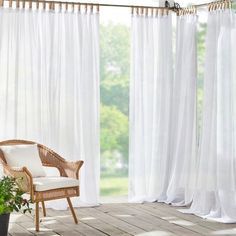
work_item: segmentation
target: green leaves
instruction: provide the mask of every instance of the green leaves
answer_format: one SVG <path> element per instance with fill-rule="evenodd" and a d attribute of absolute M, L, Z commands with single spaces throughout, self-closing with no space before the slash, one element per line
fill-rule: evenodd
<path fill-rule="evenodd" d="M 30 201 L 27 201 L 29 200 L 23 198 L 23 196 L 24 192 L 20 190 L 20 189 L 16 183 L 15 179 L 10 177 L 4 176 L 0 181 L 0 215 L 7 213 L 10 213 L 14 211 L 19 212 L 23 207 L 23 213 L 27 212 L 31 212 L 31 208 L 29 206 Z"/>
<path fill-rule="evenodd" d="M 101 126 L 102 130 L 101 135 L 101 146 L 102 152 L 109 150 L 118 150 L 122 153 L 125 150 L 126 153 L 128 146 L 128 117 L 125 115 L 114 106 L 101 106 Z M 127 148 L 123 143 L 124 139 L 127 146 Z"/>
<path fill-rule="evenodd" d="M 100 37 L 101 59 L 101 78 L 102 80 L 106 79 L 109 75 L 116 77 L 121 75 L 125 75 L 125 76 L 128 81 L 129 75 L 130 53 L 130 30 L 127 26 L 119 24 L 115 24 L 109 23 L 109 24 L 100 26 Z"/>
<path fill-rule="evenodd" d="M 100 140 L 101 144 L 101 164 L 103 172 L 106 171 L 117 172 L 117 164 L 122 165 L 122 169 L 127 170 L 128 154 L 128 126 L 129 104 L 129 88 L 130 66 L 130 29 L 127 25 L 109 23 L 105 25 L 101 25 L 100 32 L 101 64 L 100 62 L 101 80 L 100 92 L 101 96 L 101 136 Z"/>
<path fill-rule="evenodd" d="M 101 77 L 101 101 L 103 105 L 110 106 L 114 106 L 128 117 L 129 99 L 129 88 L 130 66 L 130 30 L 126 25 L 114 24 L 110 23 L 107 25 L 101 25 L 100 30 L 100 43 L 101 61 L 100 65 Z"/>

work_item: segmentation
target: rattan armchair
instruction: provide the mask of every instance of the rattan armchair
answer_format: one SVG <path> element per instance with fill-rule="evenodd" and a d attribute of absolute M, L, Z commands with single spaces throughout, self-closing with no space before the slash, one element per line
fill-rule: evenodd
<path fill-rule="evenodd" d="M 35 204 L 35 223 L 36 231 L 39 231 L 39 203 L 42 202 L 43 216 L 46 216 L 46 211 L 44 203 L 45 201 L 66 198 L 73 217 L 76 224 L 78 223 L 78 221 L 70 199 L 70 197 L 80 196 L 80 191 L 79 186 L 73 187 L 61 188 L 44 191 L 36 191 L 35 187 L 33 183 L 33 178 L 30 172 L 27 167 L 17 168 L 13 168 L 8 165 L 5 158 L 3 153 L 1 150 L 1 146 L 12 145 L 16 145 L 37 144 L 38 149 L 39 153 L 43 166 L 54 167 L 58 169 L 61 177 L 68 177 L 76 179 L 79 179 L 79 171 L 82 165 L 83 165 L 83 161 L 71 162 L 67 161 L 56 153 L 43 145 L 31 141 L 19 140 L 9 140 L 0 142 L 0 160 L 3 167 L 4 173 L 17 179 L 16 181 L 20 179 L 18 182 L 23 191 L 30 194 L 31 201 Z"/>

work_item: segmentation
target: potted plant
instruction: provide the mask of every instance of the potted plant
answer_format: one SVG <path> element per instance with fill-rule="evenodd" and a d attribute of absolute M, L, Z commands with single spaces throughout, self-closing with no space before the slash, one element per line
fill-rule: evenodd
<path fill-rule="evenodd" d="M 31 212 L 31 208 L 29 207 L 30 201 L 24 198 L 23 197 L 24 192 L 21 190 L 17 184 L 17 182 L 14 178 L 5 176 L 0 180 L 0 235 L 3 236 L 7 236 L 8 234 L 8 228 L 10 213 L 14 211 L 18 212 L 22 210 L 23 210 L 23 213 L 30 212 Z"/>

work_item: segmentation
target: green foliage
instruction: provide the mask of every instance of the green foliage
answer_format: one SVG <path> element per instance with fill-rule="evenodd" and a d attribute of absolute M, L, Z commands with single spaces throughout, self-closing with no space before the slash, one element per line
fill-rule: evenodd
<path fill-rule="evenodd" d="M 117 76 L 124 75 L 129 76 L 130 52 L 130 31 L 128 27 L 124 25 L 118 24 L 114 24 L 110 23 L 107 25 L 100 25 L 100 36 L 101 58 L 101 76 L 102 80 L 107 79 L 107 75 Z M 128 80 L 128 77 L 125 78 Z"/>
<path fill-rule="evenodd" d="M 101 82 L 101 102 L 107 106 L 114 106 L 116 107 L 127 116 L 128 116 L 129 110 L 129 83 L 126 77 L 118 77 L 115 79 L 114 77 L 112 78 L 108 76 L 105 80 Z"/>
<path fill-rule="evenodd" d="M 0 181 L 0 215 L 13 212 L 14 211 L 19 212 L 23 207 L 23 213 L 28 212 L 26 211 L 31 212 L 31 208 L 29 206 L 29 201 L 23 198 L 23 196 L 24 192 L 20 190 L 20 189 L 16 183 L 15 179 L 10 177 L 3 177 Z"/>
<path fill-rule="evenodd" d="M 110 24 L 100 26 L 100 48 L 101 62 L 100 66 L 101 76 L 101 84 L 100 88 L 101 92 L 101 135 L 100 139 L 101 147 L 101 160 L 102 172 L 110 173 L 111 174 L 117 172 L 127 174 L 128 152 L 128 124 L 129 102 L 129 88 L 130 66 L 130 29 L 124 25 L 108 23 Z"/>
<path fill-rule="evenodd" d="M 106 25 L 101 25 L 100 30 L 101 65 L 101 121 L 101 161 L 102 167 L 101 190 L 101 195 L 123 195 L 127 194 L 127 187 L 122 187 L 127 185 L 127 177 L 122 177 L 123 175 L 127 176 L 128 156 L 128 124 L 129 102 L 129 88 L 130 66 L 130 31 L 129 27 L 120 24 L 116 25 L 110 23 Z M 197 97 L 198 121 L 198 131 L 200 130 L 201 126 L 203 95 L 203 89 L 205 54 L 205 46 L 206 32 L 207 28 L 206 23 L 199 23 L 197 35 L 198 67 Z M 120 161 L 123 165 L 122 169 L 117 169 L 117 165 Z M 116 173 L 120 175 L 118 177 L 113 175 Z M 121 153 L 121 157 L 117 154 Z"/>
<path fill-rule="evenodd" d="M 128 178 L 127 176 L 115 175 L 103 175 L 101 178 L 101 189 L 100 191 L 102 196 L 126 196 L 128 191 Z"/>
<path fill-rule="evenodd" d="M 234 0 L 232 3 L 232 9 L 236 10 L 236 5 Z"/>
<path fill-rule="evenodd" d="M 130 65 L 130 30 L 127 26 L 118 24 L 115 25 L 110 23 L 107 25 L 102 25 L 100 28 L 100 37 L 101 59 L 101 100 L 102 104 L 109 106 L 115 106 L 123 113 L 128 116 L 129 87 Z"/>
<path fill-rule="evenodd" d="M 101 145 L 101 151 L 104 152 L 108 150 L 112 151 L 113 150 L 119 150 L 125 157 L 128 151 L 128 117 L 125 115 L 114 106 L 101 106 L 101 139 L 100 137 Z"/>

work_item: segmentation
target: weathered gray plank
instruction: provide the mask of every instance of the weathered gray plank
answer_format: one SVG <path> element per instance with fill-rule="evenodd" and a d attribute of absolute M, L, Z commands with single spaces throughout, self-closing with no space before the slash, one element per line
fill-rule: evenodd
<path fill-rule="evenodd" d="M 116 217 L 110 215 L 105 212 L 100 211 L 98 206 L 95 208 L 83 209 L 82 211 L 88 212 L 89 213 L 93 216 L 99 219 L 103 222 L 107 224 L 109 224 L 123 230 L 125 232 L 132 235 L 135 235 L 146 232 L 140 228 L 137 227 L 129 224 L 127 222 L 123 221 Z M 125 215 L 122 217 L 126 217 Z"/>
<path fill-rule="evenodd" d="M 108 206 L 98 208 L 99 210 L 104 211 L 111 215 L 120 219 L 130 224 L 140 228 L 147 232 L 155 232 L 157 231 L 169 233 L 168 235 L 173 235 L 173 233 L 167 231 L 162 227 L 161 226 L 160 222 L 158 222 L 154 218 L 154 223 L 152 218 L 151 221 L 148 217 L 148 215 L 144 215 L 143 212 L 137 211 L 136 209 L 130 208 L 126 206 L 118 206 L 114 204 L 114 205 L 108 207 Z"/>
<path fill-rule="evenodd" d="M 119 228 L 113 224 L 110 224 L 108 220 L 108 222 L 101 221 L 100 217 L 95 217 L 95 214 L 93 210 L 88 208 L 89 209 L 87 209 L 83 208 L 85 209 L 80 209 L 80 220 L 84 223 L 98 230 L 103 232 L 108 235 L 129 235 L 131 234 L 126 233 L 124 230 Z M 88 216 L 89 213 L 89 218 Z"/>
<path fill-rule="evenodd" d="M 28 215 L 12 214 L 10 220 L 10 236 L 22 236 L 33 235 L 54 236 L 58 235 L 67 236 L 104 236 L 108 235 L 115 236 L 129 236 L 133 235 L 140 236 L 171 236 L 175 235 L 184 236 L 213 235 L 211 234 L 230 235 L 236 235 L 236 224 L 224 224 L 208 221 L 193 215 L 184 214 L 178 211 L 179 208 L 172 207 L 165 204 L 156 203 L 138 204 L 133 204 L 125 203 L 117 204 L 106 204 L 93 208 L 77 208 L 76 213 L 79 219 L 79 224 L 74 224 L 73 219 L 69 210 L 65 211 L 56 211 L 51 209 L 47 209 L 47 217 L 41 219 L 40 228 L 42 232 L 36 233 L 33 218 L 34 214 Z"/>
<path fill-rule="evenodd" d="M 166 215 L 166 219 L 164 225 L 168 227 L 167 222 L 175 225 L 179 226 L 179 229 L 182 228 L 180 231 L 184 230 L 182 229 L 189 230 L 189 233 L 193 234 L 194 232 L 205 235 L 210 234 L 211 230 L 208 228 L 203 227 L 195 222 L 190 222 L 192 221 L 187 220 L 187 218 L 183 219 L 179 217 L 179 213 L 182 215 L 184 215 L 183 213 L 178 212 L 174 209 L 172 209 L 169 211 L 164 211 L 164 209 L 160 210 L 160 208 L 152 207 L 152 205 L 144 204 L 139 205 L 141 206 L 130 206 L 144 212 L 155 219 L 157 217 L 161 217 L 162 221 L 163 220 L 163 216 Z M 177 227 L 169 226 L 171 231 Z M 166 209 L 169 208 L 168 204 L 167 206 L 166 204 Z M 174 232 L 177 234 L 176 229 Z M 160 203 L 156 203 L 157 206 Z M 169 219 L 167 218 L 170 217 Z M 158 212 L 157 210 L 158 208 Z"/>
<path fill-rule="evenodd" d="M 17 223 L 9 223 L 9 233 L 13 236 L 22 236 L 29 235 L 33 235 L 32 233 L 28 231 Z"/>
<path fill-rule="evenodd" d="M 48 209 L 48 215 L 51 217 L 48 217 L 48 219 L 55 219 L 61 223 L 59 224 L 66 225 L 71 229 L 72 229 L 77 232 L 78 235 L 95 236 L 93 235 L 99 236 L 103 236 L 108 234 L 103 233 L 97 229 L 92 227 L 81 221 L 82 216 L 79 214 L 77 212 L 78 209 L 76 209 L 77 216 L 79 216 L 79 222 L 76 226 L 76 223 L 75 225 L 73 219 L 69 211 L 55 211 L 51 209 Z M 89 216 L 87 214 L 85 218 L 89 218 Z M 56 226 L 56 224 L 54 229 L 55 231 Z M 88 209 L 90 208 L 85 208 Z M 47 221 L 47 217 L 46 219 Z"/>

